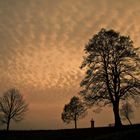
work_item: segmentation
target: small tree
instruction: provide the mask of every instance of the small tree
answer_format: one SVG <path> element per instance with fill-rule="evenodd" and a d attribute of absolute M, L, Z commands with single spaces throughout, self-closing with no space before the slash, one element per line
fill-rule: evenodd
<path fill-rule="evenodd" d="M 115 121 L 115 125 L 116 127 L 120 127 L 122 125 L 119 112 L 119 107 L 120 101 L 122 101 L 130 99 L 134 99 L 140 95 L 140 73 L 139 69 L 140 63 L 140 59 L 137 53 L 138 48 L 134 48 L 133 46 L 133 42 L 130 38 L 130 37 L 120 35 L 119 33 L 114 31 L 115 30 L 109 30 L 101 29 L 101 31 L 97 34 L 92 37 L 89 41 L 85 48 L 85 51 L 86 55 L 82 64 L 81 68 L 86 67 L 87 69 L 85 78 L 82 80 L 81 85 L 84 88 L 81 92 L 81 94 L 84 98 L 87 104 L 91 106 L 92 105 L 103 105 L 111 104 L 113 108 L 113 110 Z"/>
<path fill-rule="evenodd" d="M 133 115 L 134 112 L 132 107 L 131 104 L 130 104 L 127 102 L 123 104 L 121 110 L 120 108 L 120 112 L 122 119 L 125 119 L 123 120 L 127 119 L 130 124 L 131 126 L 132 124 L 132 122 L 130 120 L 131 117 L 132 119 Z"/>
<path fill-rule="evenodd" d="M 77 126 L 77 120 L 83 118 L 86 114 L 86 109 L 85 107 L 79 98 L 74 96 L 75 97 L 71 98 L 70 103 L 65 105 L 64 108 L 63 112 L 61 116 L 62 120 L 66 123 L 71 123 L 69 122 L 74 121 L 75 127 L 76 130 Z"/>
<path fill-rule="evenodd" d="M 9 90 L 5 93 L 4 93 L 3 97 L 0 98 L 0 104 L 1 120 L 0 120 L 3 124 L 4 122 L 7 126 L 7 130 L 8 132 L 11 120 L 17 121 L 21 121 L 23 119 L 24 115 L 24 114 L 27 110 L 28 105 L 26 104 L 24 98 L 23 100 L 23 96 L 20 94 L 19 90 L 15 89 L 11 89 Z"/>

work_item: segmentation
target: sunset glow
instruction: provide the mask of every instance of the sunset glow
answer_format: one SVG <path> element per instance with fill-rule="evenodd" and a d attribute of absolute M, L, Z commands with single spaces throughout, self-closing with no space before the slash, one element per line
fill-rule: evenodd
<path fill-rule="evenodd" d="M 13 123 L 10 128 L 17 129 L 48 129 L 69 128 L 73 127 L 73 124 L 69 125 L 64 124 L 61 119 L 61 115 L 64 105 L 69 102 L 70 98 L 74 95 L 77 96 L 80 90 L 80 82 L 82 79 L 84 71 L 79 68 L 82 62 L 84 54 L 84 48 L 89 39 L 102 28 L 113 29 L 131 37 L 134 42 L 134 46 L 139 47 L 140 45 L 140 1 L 138 0 L 92 0 L 0 0 L 0 95 L 2 95 L 8 88 L 15 87 L 19 89 L 26 99 L 29 104 L 29 110 L 23 121 L 18 124 Z M 91 110 L 87 116 L 82 120 L 79 121 L 79 127 L 90 127 L 90 119 L 93 117 L 97 126 L 107 125 L 113 122 L 113 116 L 111 108 L 104 108 L 100 114 L 95 113 Z M 140 123 L 140 108 L 138 108 L 136 117 L 133 120 L 134 123 Z"/>

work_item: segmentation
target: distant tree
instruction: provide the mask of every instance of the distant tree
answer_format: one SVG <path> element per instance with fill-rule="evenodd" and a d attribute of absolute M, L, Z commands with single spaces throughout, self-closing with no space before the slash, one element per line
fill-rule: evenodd
<path fill-rule="evenodd" d="M 133 43 L 130 37 L 120 35 L 119 33 L 112 30 L 101 29 L 99 33 L 94 35 L 89 41 L 85 48 L 85 51 L 86 55 L 83 62 L 81 66 L 81 68 L 86 67 L 87 69 L 85 78 L 82 80 L 81 85 L 83 88 L 81 92 L 81 94 L 84 98 L 87 105 L 99 105 L 103 106 L 109 104 L 111 104 L 113 108 L 114 115 L 115 121 L 115 127 L 119 127 L 122 125 L 119 112 L 119 107 L 120 101 L 131 99 L 129 98 L 134 99 L 140 95 L 140 74 L 139 70 L 140 66 L 140 59 L 136 52 L 138 51 L 138 48 L 133 48 Z"/>
<path fill-rule="evenodd" d="M 120 112 L 122 119 L 126 120 L 127 119 L 130 124 L 131 125 L 132 125 L 132 121 L 131 123 L 130 118 L 132 118 L 134 114 L 133 115 L 134 112 L 131 104 L 127 102 L 123 104 L 121 110 L 120 108 Z"/>
<path fill-rule="evenodd" d="M 4 93 L 3 97 L 0 97 L 0 109 L 1 115 L 0 120 L 1 122 L 6 124 L 7 126 L 7 130 L 8 132 L 11 120 L 17 121 L 21 121 L 23 119 L 24 115 L 27 110 L 28 105 L 26 104 L 24 98 L 23 100 L 23 96 L 20 94 L 19 90 L 15 89 L 9 89 L 8 91 Z"/>
<path fill-rule="evenodd" d="M 85 107 L 79 98 L 80 97 L 75 97 L 75 95 L 72 99 L 71 97 L 70 103 L 65 105 L 64 108 L 63 112 L 61 116 L 62 120 L 66 123 L 71 123 L 69 122 L 74 121 L 75 127 L 76 130 L 77 126 L 77 120 L 83 118 L 86 114 L 86 109 Z"/>

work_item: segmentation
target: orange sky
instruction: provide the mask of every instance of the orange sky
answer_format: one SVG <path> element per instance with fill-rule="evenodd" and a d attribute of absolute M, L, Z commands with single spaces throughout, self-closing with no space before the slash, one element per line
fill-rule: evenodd
<path fill-rule="evenodd" d="M 80 90 L 79 84 L 83 76 L 83 71 L 79 69 L 82 61 L 84 47 L 90 38 L 102 28 L 113 29 L 125 35 L 129 35 L 134 42 L 135 47 L 139 47 L 140 43 L 139 35 L 140 36 L 140 0 L 62 0 L 0 0 L 0 95 L 9 88 L 14 87 L 19 88 L 29 104 L 29 111 L 22 122 L 15 124 L 13 123 L 11 127 L 14 129 L 47 129 L 70 128 L 74 125 L 65 125 L 61 119 L 61 113 L 65 104 L 69 102 L 70 98 L 78 93 Z M 89 127 L 92 115 L 94 117 L 96 126 L 108 125 L 108 123 L 113 123 L 113 116 L 110 108 L 105 108 L 99 115 L 91 111 L 84 119 L 79 122 L 79 127 Z M 138 115 L 133 119 L 133 122 L 140 123 L 140 111 L 140 107 L 136 111 Z"/>

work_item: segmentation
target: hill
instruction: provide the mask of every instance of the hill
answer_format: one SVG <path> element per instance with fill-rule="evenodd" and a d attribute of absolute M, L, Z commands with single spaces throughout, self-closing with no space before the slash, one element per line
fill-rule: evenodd
<path fill-rule="evenodd" d="M 76 129 L 78 130 L 73 129 L 55 130 L 41 130 L 23 131 L 9 131 L 8 133 L 5 131 L 0 131 L 0 139 L 5 140 L 27 140 L 25 139 L 34 140 L 72 140 L 110 140 L 124 140 L 124 139 L 128 140 L 135 139 L 139 139 L 140 137 L 140 125 L 134 125 L 132 126 L 125 126 L 120 129 L 116 129 L 112 127 L 106 127 L 90 128 Z"/>

